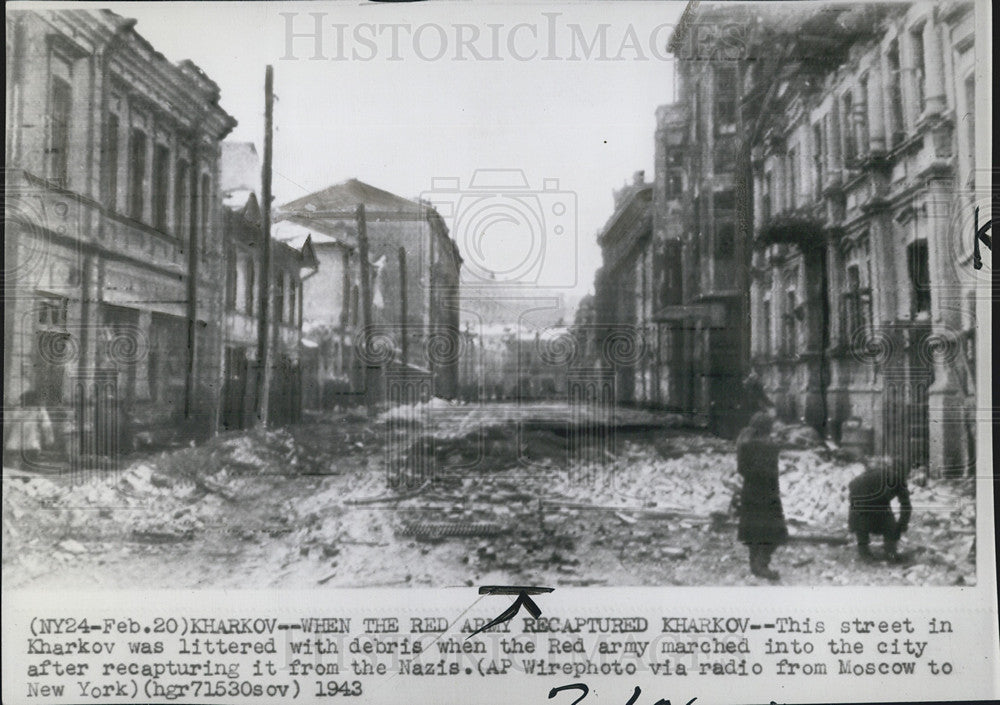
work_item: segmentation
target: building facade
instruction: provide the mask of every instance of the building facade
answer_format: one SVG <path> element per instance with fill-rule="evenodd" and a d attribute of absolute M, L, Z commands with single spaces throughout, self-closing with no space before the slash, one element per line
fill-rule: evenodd
<path fill-rule="evenodd" d="M 972 269 L 972 242 L 954 229 L 959 208 L 972 208 L 969 196 L 975 167 L 974 122 L 974 16 L 972 3 L 919 3 L 869 11 L 865 30 L 843 38 L 825 66 L 791 64 L 783 71 L 780 97 L 770 100 L 752 160 L 755 239 L 751 284 L 752 356 L 782 415 L 806 422 L 832 438 L 861 444 L 867 451 L 892 456 L 908 467 L 927 467 L 934 473 L 962 472 L 974 458 L 973 425 L 968 402 L 974 395 L 975 280 L 962 273 Z M 745 101 L 759 101 L 768 80 L 765 67 L 748 70 Z"/>
<path fill-rule="evenodd" d="M 267 280 L 263 255 L 263 222 L 256 191 L 261 169 L 253 143 L 224 142 L 221 173 L 223 204 L 223 232 L 226 269 L 225 308 L 222 373 L 223 379 L 220 426 L 223 431 L 251 427 L 261 414 L 258 398 L 261 371 L 259 363 L 260 325 L 269 325 L 268 353 L 270 370 L 267 417 L 268 425 L 292 424 L 300 419 L 303 405 L 303 363 L 307 355 L 302 338 L 304 295 L 303 281 L 316 274 L 318 264 L 310 239 L 306 238 L 297 248 L 272 237 L 269 292 L 270 305 L 267 311 L 261 311 L 261 283 Z"/>
<path fill-rule="evenodd" d="M 644 172 L 636 172 L 631 183 L 614 192 L 615 210 L 598 236 L 598 242 L 602 252 L 602 266 L 595 278 L 595 323 L 593 352 L 596 366 L 613 371 L 616 401 L 620 403 L 664 404 L 656 322 L 654 318 L 655 296 L 654 266 L 656 255 L 652 234 L 652 185 L 646 182 Z"/>
<path fill-rule="evenodd" d="M 218 181 L 219 143 L 236 123 L 219 105 L 219 87 L 191 62 L 170 63 L 135 31 L 133 22 L 108 11 L 67 10 L 59 11 L 12 11 L 7 14 L 6 236 L 4 405 L 16 406 L 26 393 L 60 420 L 62 448 L 75 460 L 106 458 L 162 436 L 199 434 L 217 427 L 222 329 L 222 242 L 219 234 Z"/>
<path fill-rule="evenodd" d="M 360 384 L 359 380 L 352 380 L 354 340 L 360 314 L 360 284 L 355 230 L 342 222 L 326 228 L 323 223 L 311 222 L 306 226 L 288 218 L 272 224 L 272 236 L 294 249 L 301 250 L 309 243 L 318 269 L 317 273 L 303 280 L 302 296 L 303 364 L 303 406 L 308 409 L 328 409 L 341 405 L 356 403 L 357 394 L 352 392 L 352 385 Z"/>
<path fill-rule="evenodd" d="M 749 328 L 746 291 L 746 234 L 741 230 L 739 213 L 747 194 L 741 186 L 741 148 L 743 143 L 737 97 L 738 64 L 724 56 L 718 61 L 698 53 L 685 50 L 685 22 L 695 21 L 689 10 L 671 39 L 670 48 L 676 55 L 677 103 L 657 108 L 654 158 L 655 170 L 652 205 L 654 303 L 653 308 L 660 373 L 660 403 L 698 423 L 727 436 L 735 434 L 745 419 L 738 390 L 747 371 Z M 714 20 L 728 17 L 729 8 Z"/>
<path fill-rule="evenodd" d="M 386 370 L 408 369 L 431 377 L 431 393 L 448 399 L 457 396 L 460 349 L 459 322 L 459 281 L 461 258 L 443 220 L 433 208 L 352 179 L 283 205 L 276 217 L 275 229 L 281 238 L 301 237 L 303 232 L 316 233 L 313 239 L 321 258 L 319 274 L 307 282 L 305 291 L 307 320 L 330 327 L 332 339 L 327 369 L 345 371 L 352 395 L 362 394 L 370 384 L 381 385 Z M 366 229 L 371 321 L 366 324 L 358 227 Z M 384 397 L 382 388 L 368 390 L 377 400 Z M 364 206 L 364 223 L 358 221 L 358 205 Z M 373 376 L 365 368 L 383 370 Z"/>
<path fill-rule="evenodd" d="M 733 433 L 749 412 L 740 408 L 739 379 L 750 370 L 758 372 L 780 418 L 809 424 L 825 436 L 865 452 L 892 456 L 905 465 L 947 474 L 969 467 L 974 449 L 974 279 L 963 270 L 972 269 L 972 239 L 959 232 L 963 211 L 972 209 L 975 176 L 973 7 L 968 2 L 881 5 L 803 6 L 691 4 L 669 42 L 677 58 L 678 103 L 658 109 L 653 239 L 664 247 L 657 280 L 665 300 L 658 317 L 681 342 L 674 357 L 681 409 L 708 415 L 717 430 Z"/>

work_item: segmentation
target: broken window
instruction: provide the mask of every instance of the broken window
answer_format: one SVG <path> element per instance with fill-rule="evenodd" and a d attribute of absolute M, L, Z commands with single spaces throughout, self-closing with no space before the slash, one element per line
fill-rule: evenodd
<path fill-rule="evenodd" d="M 170 157 L 168 148 L 163 145 L 157 145 L 154 152 L 153 175 L 152 224 L 161 231 L 167 231 L 168 200 Z"/>
<path fill-rule="evenodd" d="M 732 287 L 735 282 L 735 226 L 732 220 L 720 220 L 715 222 L 714 237 L 714 264 L 713 268 L 714 276 L 714 284 L 716 288 L 725 289 Z"/>
<path fill-rule="evenodd" d="M 245 293 L 245 312 L 249 315 L 253 315 L 255 308 L 255 277 L 256 271 L 254 257 L 248 256 L 244 259 L 245 275 L 244 279 Z"/>
<path fill-rule="evenodd" d="M 201 181 L 200 206 L 200 222 L 201 252 L 203 257 L 206 254 L 208 245 L 209 230 L 211 223 L 210 219 L 211 213 L 211 197 L 210 193 L 211 183 L 210 178 L 208 174 L 203 174 Z"/>
<path fill-rule="evenodd" d="M 49 178 L 62 187 L 67 187 L 68 171 L 69 133 L 72 94 L 69 82 L 54 76 L 51 80 L 48 116 L 49 138 L 48 152 L 49 162 Z"/>
<path fill-rule="evenodd" d="M 766 172 L 764 176 L 763 192 L 761 199 L 761 222 L 765 224 L 770 220 L 772 211 L 773 176 L 771 172 Z"/>
<path fill-rule="evenodd" d="M 913 315 L 918 316 L 929 313 L 930 309 L 930 277 L 928 263 L 928 249 L 926 240 L 918 240 L 908 245 L 907 252 L 908 268 L 911 284 L 911 311 Z"/>
<path fill-rule="evenodd" d="M 133 128 L 130 139 L 129 152 L 129 216 L 136 220 L 141 220 L 143 216 L 145 196 L 144 189 L 144 180 L 146 164 L 146 136 L 144 132 Z"/>
<path fill-rule="evenodd" d="M 174 206 L 174 227 L 175 235 L 183 241 L 186 239 L 190 214 L 188 212 L 188 186 L 189 168 L 188 163 L 182 160 L 178 162 L 175 177 Z"/>
<path fill-rule="evenodd" d="M 910 34 L 910 38 L 913 67 L 913 79 L 912 83 L 914 92 L 914 100 L 918 113 L 923 111 L 925 92 L 925 57 L 923 36 L 923 25 L 913 29 Z"/>
<path fill-rule="evenodd" d="M 735 132 L 736 114 L 736 78 L 735 69 L 730 66 L 723 66 L 716 69 L 715 114 L 715 134 Z"/>
<path fill-rule="evenodd" d="M 787 357 L 794 357 L 797 353 L 797 336 L 796 313 L 797 306 L 796 297 L 796 293 L 794 289 L 786 291 L 785 311 L 783 315 L 783 339 L 782 352 Z"/>
<path fill-rule="evenodd" d="M 771 353 L 772 346 L 771 342 L 772 330 L 772 308 L 770 296 L 766 295 L 763 302 L 762 321 L 762 332 L 761 330 L 762 341 L 761 350 L 763 354 L 769 357 Z"/>
<path fill-rule="evenodd" d="M 898 40 L 893 39 L 889 45 L 886 57 L 888 72 L 886 79 L 889 91 L 890 128 L 890 145 L 894 146 L 901 142 L 904 136 L 903 119 L 903 106 L 901 88 L 902 77 L 900 68 Z"/>
<path fill-rule="evenodd" d="M 855 118 L 858 143 L 857 148 L 858 156 L 869 152 L 870 148 L 870 137 L 868 121 L 868 88 L 869 76 L 866 74 L 860 78 L 859 85 L 859 96 L 862 102 L 863 109 L 859 111 Z"/>
<path fill-rule="evenodd" d="M 274 295 L 273 314 L 276 322 L 280 324 L 284 322 L 285 291 L 284 276 L 283 271 L 276 274 L 274 285 Z"/>
<path fill-rule="evenodd" d="M 63 297 L 47 296 L 39 300 L 37 322 L 40 328 L 48 329 L 53 328 L 64 329 L 67 321 L 68 303 L 68 299 Z"/>
<path fill-rule="evenodd" d="M 229 248 L 226 260 L 226 291 L 225 289 L 226 307 L 229 309 L 234 309 L 236 304 L 238 285 L 238 272 L 237 268 L 238 264 L 235 248 Z"/>
<path fill-rule="evenodd" d="M 109 113 L 106 126 L 104 151 L 102 157 L 102 166 L 105 188 L 105 202 L 112 211 L 117 210 L 118 172 L 119 152 L 119 118 L 115 113 Z"/>
<path fill-rule="evenodd" d="M 677 170 L 672 170 L 667 174 L 666 185 L 666 197 L 669 199 L 673 199 L 679 197 L 683 191 L 683 184 L 681 172 Z"/>
<path fill-rule="evenodd" d="M 814 164 L 814 178 L 815 198 L 819 199 L 822 195 L 823 183 L 823 174 L 825 166 L 825 159 L 823 135 L 822 123 L 818 122 L 813 125 L 813 138 L 814 152 L 813 156 Z"/>
<path fill-rule="evenodd" d="M 857 157 L 857 151 L 854 131 L 853 98 L 849 91 L 843 95 L 841 100 L 843 120 L 842 123 L 842 139 L 844 160 L 846 165 L 850 165 Z"/>
<path fill-rule="evenodd" d="M 670 241 L 664 246 L 663 261 L 663 295 L 662 306 L 676 305 L 682 303 L 682 244 L 678 241 Z"/>
<path fill-rule="evenodd" d="M 797 151 L 794 147 L 789 150 L 787 157 L 787 167 L 788 205 L 790 209 L 794 209 L 797 205 L 798 187 L 797 188 L 798 164 L 798 155 Z"/>
<path fill-rule="evenodd" d="M 147 361 L 147 375 L 150 400 L 163 403 L 168 407 L 168 413 L 173 416 L 181 416 L 184 411 L 184 401 L 188 338 L 186 321 L 180 317 L 153 312 L 150 324 L 150 346 Z"/>
<path fill-rule="evenodd" d="M 42 407 L 61 404 L 64 400 L 63 394 L 66 365 L 72 361 L 62 352 L 72 350 L 73 345 L 67 330 L 68 299 L 63 297 L 43 295 L 38 299 L 35 331 L 36 337 L 36 344 L 33 357 L 34 380 L 33 387 L 38 393 Z"/>
<path fill-rule="evenodd" d="M 872 305 L 869 242 L 867 236 L 861 238 L 845 252 L 845 280 L 841 306 L 842 340 L 846 345 L 854 341 L 868 339 L 872 334 Z"/>

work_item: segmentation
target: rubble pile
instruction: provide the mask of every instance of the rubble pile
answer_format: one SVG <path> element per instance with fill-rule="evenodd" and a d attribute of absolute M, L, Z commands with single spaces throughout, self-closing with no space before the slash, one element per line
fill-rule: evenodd
<path fill-rule="evenodd" d="M 551 579 L 579 585 L 616 581 L 620 584 L 714 584 L 745 579 L 743 550 L 735 544 L 735 503 L 740 487 L 733 442 L 704 433 L 665 428 L 648 431 L 643 418 L 605 438 L 569 433 L 566 408 L 560 417 L 541 405 L 528 409 L 502 404 L 495 414 L 449 406 L 435 409 L 428 424 L 410 425 L 395 438 L 361 412 L 342 414 L 287 429 L 225 434 L 205 444 L 135 460 L 121 473 L 80 483 L 67 478 L 15 474 L 4 478 L 3 510 L 4 573 L 22 581 L 75 566 L 91 575 L 95 565 L 106 564 L 111 581 L 119 579 L 110 566 L 128 569 L 139 556 L 169 567 L 178 584 L 204 580 L 208 563 L 226 580 L 251 573 L 270 584 L 351 585 L 439 584 L 440 580 Z M 851 582 L 843 567 L 854 559 L 853 540 L 847 533 L 847 485 L 863 466 L 789 431 L 779 459 L 781 496 L 789 527 L 799 544 L 786 555 L 802 584 Z M 921 475 L 910 482 L 914 516 L 902 548 L 914 554 L 913 564 L 861 579 L 916 584 L 975 583 L 974 480 L 925 480 Z"/>

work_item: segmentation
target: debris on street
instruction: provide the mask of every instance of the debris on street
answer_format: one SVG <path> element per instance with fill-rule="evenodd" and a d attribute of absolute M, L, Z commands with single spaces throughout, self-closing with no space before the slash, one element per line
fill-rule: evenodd
<path fill-rule="evenodd" d="M 95 585 L 240 586 L 455 584 L 499 579 L 551 581 L 557 584 L 739 584 L 747 581 L 744 547 L 735 541 L 734 497 L 740 491 L 733 442 L 682 428 L 676 419 L 644 412 L 625 412 L 610 439 L 572 429 L 566 409 L 555 405 L 484 409 L 430 400 L 427 408 L 400 407 L 374 421 L 355 412 L 323 417 L 289 428 L 222 435 L 200 446 L 132 459 L 123 471 L 77 484 L 62 476 L 5 475 L 3 497 L 3 574 L 12 585 L 56 585 L 65 579 Z M 852 536 L 846 532 L 847 484 L 863 467 L 791 432 L 779 459 L 781 496 L 792 539 L 776 556 L 786 582 L 802 584 L 975 584 L 975 516 L 973 480 L 932 480 L 910 487 L 915 514 L 902 548 L 912 554 L 907 565 L 874 567 L 857 564 Z M 418 431 L 399 432 L 392 422 L 415 412 L 425 420 Z M 405 475 L 419 465 L 431 474 L 412 478 Z"/>

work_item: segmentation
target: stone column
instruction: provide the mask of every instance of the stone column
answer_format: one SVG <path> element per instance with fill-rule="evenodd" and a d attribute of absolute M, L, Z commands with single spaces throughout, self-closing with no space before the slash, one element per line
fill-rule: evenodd
<path fill-rule="evenodd" d="M 925 87 L 924 96 L 924 106 L 920 106 L 926 115 L 937 114 L 945 109 L 945 93 L 943 75 L 943 59 L 941 43 L 938 28 L 932 17 L 928 17 L 923 27 Z"/>
<path fill-rule="evenodd" d="M 883 116 L 884 134 L 886 151 L 889 151 L 894 146 L 892 138 L 893 120 L 893 112 L 892 101 L 890 95 L 891 91 L 890 87 L 892 81 L 898 80 L 898 76 L 894 76 L 889 68 L 889 63 L 886 54 L 880 52 L 879 62 L 880 66 L 880 93 L 883 110 Z"/>
<path fill-rule="evenodd" d="M 762 295 L 761 288 L 760 275 L 752 271 L 750 285 L 750 318 L 751 358 L 761 354 L 763 347 L 761 336 Z M 753 259 L 757 259 L 758 254 Z"/>
<path fill-rule="evenodd" d="M 843 152 L 841 148 L 843 144 L 840 138 L 841 126 L 841 120 L 849 120 L 850 116 L 847 115 L 841 116 L 840 111 L 840 103 L 836 100 L 832 100 L 830 104 L 829 137 L 827 140 L 827 152 L 829 156 L 830 171 L 838 178 L 840 177 L 840 172 L 844 167 Z"/>
<path fill-rule="evenodd" d="M 950 210 L 946 190 L 940 186 L 930 188 L 926 195 L 927 221 L 925 229 L 928 246 L 928 263 L 931 285 L 931 339 L 928 346 L 934 370 L 933 383 L 928 389 L 929 419 L 929 469 L 934 475 L 963 473 L 967 460 L 966 429 L 964 423 L 964 398 L 955 368 L 956 356 L 962 354 L 958 343 L 962 326 L 959 286 L 954 268 L 954 259 L 950 256 L 947 239 L 943 235 L 949 225 Z"/>
<path fill-rule="evenodd" d="M 866 154 L 868 147 L 868 139 L 866 127 L 867 121 L 867 91 L 860 82 L 852 88 L 853 107 L 852 108 L 851 123 L 853 130 L 855 149 L 855 159 L 860 160 Z"/>
<path fill-rule="evenodd" d="M 869 142 L 867 146 L 871 153 L 885 152 L 886 146 L 886 118 L 884 102 L 884 89 L 880 62 L 877 56 L 868 74 L 867 93 L 867 106 L 868 134 Z"/>
<path fill-rule="evenodd" d="M 829 305 L 829 348 L 827 352 L 829 363 L 829 377 L 826 390 L 827 402 L 827 415 L 830 433 L 839 440 L 840 426 L 848 415 L 849 405 L 842 368 L 842 358 L 831 356 L 831 350 L 839 348 L 841 341 L 841 319 L 840 294 L 843 290 L 841 272 L 843 267 L 839 241 L 834 241 L 827 247 L 827 294 L 830 298 Z"/>
<path fill-rule="evenodd" d="M 822 381 L 823 362 L 826 352 L 823 345 L 823 306 L 826 293 L 823 288 L 824 278 L 824 258 L 825 246 L 816 246 L 803 253 L 803 304 L 806 312 L 805 351 L 806 368 L 805 403 L 804 414 L 805 422 L 822 435 L 827 434 L 827 406 Z"/>
<path fill-rule="evenodd" d="M 872 280 L 870 284 L 873 301 L 873 326 L 877 331 L 882 324 L 894 322 L 897 318 L 897 285 L 893 243 L 895 238 L 891 215 L 887 210 L 881 210 L 872 216 L 869 242 L 872 270 Z M 905 274 L 905 263 L 903 265 Z"/>

